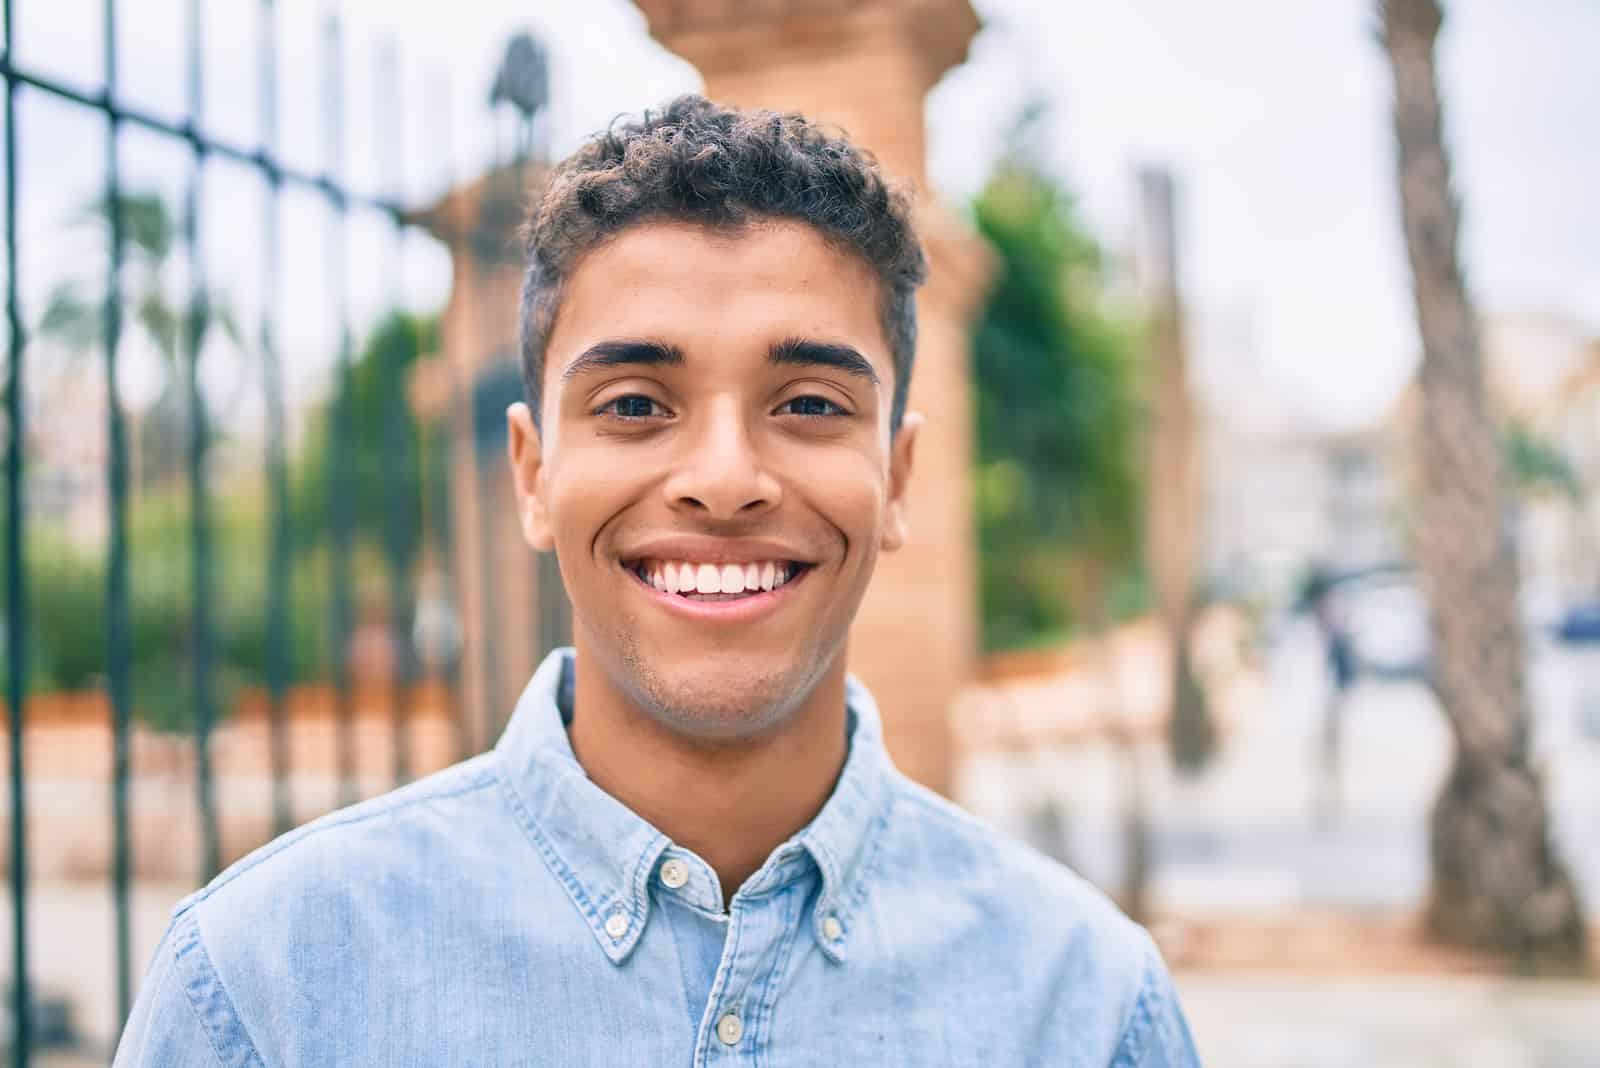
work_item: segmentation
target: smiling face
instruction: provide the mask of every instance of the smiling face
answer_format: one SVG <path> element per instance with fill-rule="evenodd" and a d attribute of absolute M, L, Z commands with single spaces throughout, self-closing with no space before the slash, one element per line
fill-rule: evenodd
<path fill-rule="evenodd" d="M 881 550 L 897 548 L 904 536 L 903 506 L 918 419 L 909 414 L 896 434 L 889 432 L 894 369 L 881 323 L 879 285 L 869 266 L 804 224 L 773 221 L 729 233 L 671 221 L 636 224 L 586 256 L 567 279 L 545 351 L 544 394 L 539 430 L 524 405 L 510 414 L 511 455 L 524 534 L 535 549 L 554 549 L 573 605 L 578 653 L 600 667 L 611 689 L 678 733 L 709 739 L 749 738 L 779 726 L 827 681 L 842 687 L 846 635 Z"/>

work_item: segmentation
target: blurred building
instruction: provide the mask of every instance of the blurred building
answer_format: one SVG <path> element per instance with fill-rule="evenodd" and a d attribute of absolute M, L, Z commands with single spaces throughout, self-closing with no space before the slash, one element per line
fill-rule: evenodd
<path fill-rule="evenodd" d="M 447 244 L 452 254 L 452 291 L 441 322 L 441 352 L 418 361 L 412 382 L 412 399 L 421 417 L 443 423 L 450 440 L 451 544 L 456 605 L 462 633 L 462 689 L 475 749 L 492 744 L 543 651 L 571 640 L 566 601 L 553 565 L 530 552 L 520 536 L 506 454 L 505 408 L 523 397 L 516 341 L 522 261 L 515 235 L 531 191 L 541 188 L 548 169 L 542 164 L 519 160 L 454 190 L 415 219 Z"/>
<path fill-rule="evenodd" d="M 1346 432 L 1242 431 L 1215 417 L 1207 422 L 1205 457 L 1207 573 L 1221 592 L 1282 593 L 1314 563 L 1343 573 L 1381 567 L 1404 557 L 1401 492 L 1388 438 L 1381 427 Z"/>
<path fill-rule="evenodd" d="M 485 733 L 495 732 L 543 649 L 567 640 L 570 624 L 553 562 L 528 553 L 514 519 L 504 448 L 504 409 L 522 395 L 515 356 L 521 264 L 513 237 L 528 197 L 545 179 L 540 164 L 514 164 L 458 188 L 417 218 L 452 248 L 455 280 L 443 324 L 443 352 L 419 369 L 413 396 L 423 412 L 448 419 L 453 441 L 454 556 L 465 641 L 463 675 L 468 708 L 486 710 Z M 974 673 L 977 649 L 975 542 L 971 519 L 969 329 L 988 280 L 986 249 L 948 210 L 924 195 L 918 217 L 930 262 L 930 280 L 919 299 L 920 341 L 911 405 L 929 417 L 919 442 L 912 498 L 913 539 L 904 551 L 883 557 L 853 633 L 850 664 L 880 699 L 889 747 L 904 771 L 935 788 L 949 791 L 952 759 L 948 709 L 954 692 Z M 652 36 L 699 68 L 710 98 L 732 105 L 792 110 L 835 124 L 874 153 L 889 171 L 926 191 L 924 96 L 945 71 L 962 62 L 979 24 L 968 0 L 778 0 L 740 6 L 728 0 L 640 0 Z"/>
<path fill-rule="evenodd" d="M 1370 426 L 1335 433 L 1300 430 L 1281 418 L 1240 418 L 1230 390 L 1200 390 L 1205 407 L 1207 575 L 1223 590 L 1260 591 L 1276 588 L 1313 561 L 1339 571 L 1358 571 L 1406 559 L 1406 504 L 1412 434 L 1419 398 L 1413 381 Z M 1549 605 L 1600 590 L 1600 346 L 1570 317 L 1550 312 L 1524 311 L 1487 316 L 1482 330 L 1490 408 L 1508 436 L 1517 435 L 1524 450 L 1533 450 L 1545 476 L 1517 486 L 1517 524 L 1525 590 L 1530 601 Z"/>

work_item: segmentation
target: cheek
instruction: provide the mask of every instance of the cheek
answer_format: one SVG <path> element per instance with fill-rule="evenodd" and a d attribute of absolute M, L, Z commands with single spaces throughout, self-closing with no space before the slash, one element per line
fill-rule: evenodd
<path fill-rule="evenodd" d="M 882 525 L 886 490 L 886 480 L 880 459 L 867 453 L 851 450 L 841 450 L 836 453 L 811 453 L 789 467 L 787 481 L 798 497 L 850 540 L 852 555 L 862 549 L 862 541 L 876 545 L 876 534 Z"/>
<path fill-rule="evenodd" d="M 594 540 L 613 517 L 639 499 L 646 488 L 648 474 L 635 464 L 619 463 L 602 450 L 569 448 L 545 468 L 548 509 L 559 554 L 570 560 L 577 560 L 577 554 L 589 555 Z"/>

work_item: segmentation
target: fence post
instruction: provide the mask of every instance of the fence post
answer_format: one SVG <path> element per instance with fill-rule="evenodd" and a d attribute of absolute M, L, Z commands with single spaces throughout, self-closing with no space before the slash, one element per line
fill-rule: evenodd
<path fill-rule="evenodd" d="M 267 167 L 264 175 L 268 184 L 263 213 L 260 340 L 266 419 L 266 459 L 270 525 L 268 558 L 266 668 L 269 704 L 269 754 L 272 782 L 273 836 L 282 835 L 294 826 L 288 788 L 290 757 L 287 741 L 286 694 L 290 672 L 292 567 L 288 518 L 289 496 L 284 388 L 276 335 L 281 267 L 278 227 L 282 177 L 276 167 Z M 259 9 L 260 42 L 260 97 L 263 152 L 274 159 L 277 147 L 277 69 L 276 22 L 273 0 L 262 0 Z"/>
<path fill-rule="evenodd" d="M 29 658 L 23 508 L 25 421 L 23 360 L 26 342 L 21 316 L 18 284 L 16 126 L 16 98 L 18 84 L 9 68 L 16 44 L 12 4 L 5 0 L 2 15 L 6 44 L 5 125 L 6 305 L 10 336 L 6 388 L 6 439 L 5 472 L 7 509 L 5 524 L 7 693 L 9 710 L 11 822 L 11 858 L 10 875 L 13 922 L 13 1063 L 19 1068 L 26 1068 L 32 1039 L 26 915 L 27 870 L 24 763 L 24 707 L 27 663 Z"/>
<path fill-rule="evenodd" d="M 118 353 L 122 331 L 122 264 L 124 248 L 123 207 L 119 155 L 119 115 L 108 109 L 105 208 L 108 233 L 108 272 L 104 335 L 108 448 L 107 466 L 110 538 L 106 596 L 107 628 L 107 680 L 112 713 L 113 741 L 112 795 L 113 843 L 113 897 L 116 947 L 117 1033 L 127 1018 L 132 1003 L 130 903 L 131 841 L 129 806 L 131 704 L 129 614 L 127 436 L 117 374 Z M 105 90 L 108 101 L 115 101 L 117 85 L 115 0 L 105 0 L 103 7 L 103 35 L 106 58 Z"/>
<path fill-rule="evenodd" d="M 389 586 L 390 672 L 394 785 L 403 785 L 413 775 L 409 736 L 412 690 L 417 672 L 411 630 L 414 599 L 413 574 L 418 538 L 414 517 L 421 502 L 406 499 L 406 489 L 416 490 L 419 481 L 406 477 L 420 470 L 419 443 L 407 426 L 405 374 L 400 346 L 391 346 L 384 390 L 384 440 L 386 497 L 385 552 Z M 378 62 L 378 100 L 389 116 L 387 165 L 389 190 L 397 205 L 404 201 L 401 93 L 397 52 L 392 40 L 385 43 Z M 394 249 L 389 266 L 390 313 L 398 327 L 403 287 L 404 218 L 398 211 L 393 218 Z"/>
<path fill-rule="evenodd" d="M 332 526 L 332 631 L 336 709 L 336 755 L 339 783 L 338 805 L 345 806 L 358 800 L 353 733 L 353 693 L 349 662 L 350 644 L 354 627 L 352 557 L 352 531 L 350 466 L 354 430 L 352 352 L 345 247 L 347 216 L 346 201 L 336 183 L 343 164 L 343 86 L 340 25 L 336 16 L 328 16 L 325 26 L 324 110 L 327 175 L 325 183 L 334 217 L 328 232 L 330 262 L 334 273 L 333 288 L 338 324 L 337 378 L 328 456 L 329 513 Z"/>
<path fill-rule="evenodd" d="M 197 793 L 202 848 L 201 883 L 209 882 L 221 869 L 220 835 L 212 779 L 210 740 L 214 719 L 214 697 L 212 690 L 211 524 L 208 475 L 209 427 L 199 374 L 202 347 L 209 323 L 209 305 L 199 231 L 206 146 L 198 132 L 203 107 L 201 46 L 202 32 L 200 0 L 191 0 L 187 55 L 188 93 L 188 123 L 192 155 L 183 229 L 190 270 L 190 295 L 186 326 L 187 386 L 190 418 L 188 459 L 191 520 L 193 703 Z"/>

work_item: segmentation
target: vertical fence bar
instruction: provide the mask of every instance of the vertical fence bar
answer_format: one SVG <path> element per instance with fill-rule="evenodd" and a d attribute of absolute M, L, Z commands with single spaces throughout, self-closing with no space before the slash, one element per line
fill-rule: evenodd
<path fill-rule="evenodd" d="M 384 472 L 386 497 L 385 550 L 387 568 L 391 657 L 392 727 L 395 785 L 402 785 L 412 777 L 412 760 L 409 737 L 412 691 L 417 675 L 411 629 L 414 600 L 412 573 L 418 536 L 415 518 L 421 503 L 413 497 L 420 485 L 413 476 L 419 469 L 418 443 L 408 427 L 405 354 L 398 343 L 388 347 L 384 421 Z M 393 40 L 385 41 L 378 60 L 376 101 L 389 120 L 385 138 L 388 150 L 385 169 L 392 201 L 398 206 L 404 200 L 402 133 L 404 129 L 398 54 Z M 393 254 L 390 259 L 388 284 L 390 312 L 397 326 L 402 323 L 404 218 L 397 210 L 393 220 Z"/>
<path fill-rule="evenodd" d="M 473 489 L 477 516 L 475 548 L 482 562 L 479 566 L 481 593 L 479 616 L 467 625 L 477 627 L 481 650 L 481 666 L 483 706 L 479 711 L 483 728 L 482 742 L 485 749 L 492 747 L 503 731 L 508 714 L 502 701 L 498 630 L 491 622 L 499 619 L 500 587 L 489 578 L 496 563 L 496 541 L 489 517 L 492 513 L 491 475 L 480 460 L 477 423 L 478 395 L 471 382 L 472 371 L 467 371 L 469 382 L 466 390 L 474 415 L 469 442 Z"/>
<path fill-rule="evenodd" d="M 279 227 L 279 203 L 282 181 L 276 166 L 267 166 L 262 173 L 269 186 L 263 210 L 260 341 L 266 420 L 266 470 L 269 499 L 269 553 L 268 557 L 266 670 L 269 702 L 269 754 L 272 782 L 273 835 L 280 835 L 292 828 L 293 818 L 288 786 L 290 759 L 287 741 L 286 694 L 290 670 L 292 581 L 285 397 L 276 335 L 281 265 Z M 276 14 L 273 0 L 262 0 L 259 6 L 260 52 L 259 86 L 263 153 L 274 161 L 277 148 L 277 67 Z"/>
<path fill-rule="evenodd" d="M 460 634 L 454 573 L 450 502 L 450 430 L 452 417 L 448 412 L 418 426 L 422 506 L 422 536 L 427 544 L 422 557 L 431 561 L 433 572 L 429 596 L 433 598 L 431 628 L 430 668 L 438 673 L 449 723 L 454 734 L 456 761 L 467 760 L 476 750 L 465 714 L 461 692 Z M 458 402 L 453 391 L 446 403 L 452 406 Z M 433 358 L 445 361 L 448 357 L 441 353 Z"/>
<path fill-rule="evenodd" d="M 197 133 L 202 113 L 202 29 L 200 0 L 191 0 L 187 55 L 189 140 L 193 151 L 184 222 L 184 239 L 190 263 L 190 295 L 186 335 L 187 381 L 190 421 L 188 458 L 191 517 L 193 704 L 196 757 L 196 784 L 202 847 L 202 882 L 209 882 L 221 869 L 220 837 L 213 785 L 209 744 L 215 713 L 211 676 L 212 641 L 211 536 L 207 471 L 209 428 L 198 368 L 209 316 L 203 253 L 199 233 L 206 144 Z"/>
<path fill-rule="evenodd" d="M 5 402 L 7 426 L 5 472 L 7 510 L 5 524 L 7 694 L 9 709 L 11 833 L 10 882 L 13 928 L 12 1044 L 14 1066 L 27 1068 L 32 1032 L 27 933 L 27 866 L 24 761 L 24 708 L 27 660 L 29 656 L 24 534 L 24 475 L 25 421 L 23 360 L 26 342 L 21 314 L 18 281 L 18 250 L 16 98 L 19 85 L 8 69 L 5 82 L 5 134 L 6 308 L 10 333 Z M 12 2 L 5 0 L 1 9 L 8 61 L 17 54 Z"/>
<path fill-rule="evenodd" d="M 436 564 L 443 577 L 441 596 L 448 606 L 455 629 L 443 659 L 444 687 L 450 720 L 454 728 L 458 761 L 466 759 L 475 753 L 474 733 L 469 723 L 463 695 L 460 602 L 454 546 L 451 477 L 455 448 L 456 410 L 463 401 L 447 336 L 441 331 L 436 358 L 442 362 L 450 393 L 442 412 L 429 427 L 420 428 L 425 445 L 420 445 L 424 472 L 425 534 L 432 542 Z M 430 79 L 430 96 L 433 101 L 429 141 L 444 161 L 442 188 L 436 194 L 441 199 L 448 197 L 454 188 L 455 172 L 451 85 L 447 72 L 438 69 Z"/>
<path fill-rule="evenodd" d="M 106 597 L 106 661 L 113 730 L 112 805 L 113 833 L 112 891 L 115 917 L 117 1025 L 113 1033 L 119 1033 L 132 1005 L 132 975 L 130 910 L 131 839 L 129 805 L 131 706 L 128 540 L 128 446 L 117 372 L 122 325 L 121 277 L 124 246 L 123 197 L 120 178 L 118 113 L 113 109 L 107 112 L 106 178 L 105 207 L 108 230 L 108 270 L 104 335 L 108 449 L 109 554 Z M 105 0 L 103 7 L 103 33 L 106 56 L 105 79 L 107 99 L 115 102 L 117 83 L 115 0 Z"/>
<path fill-rule="evenodd" d="M 349 660 L 352 633 L 354 629 L 352 555 L 353 532 L 350 465 L 354 446 L 354 432 L 352 348 L 345 249 L 348 203 L 337 183 L 343 167 L 343 68 L 340 25 L 336 15 L 328 15 L 325 26 L 325 89 L 323 95 L 326 122 L 327 190 L 333 214 L 328 233 L 329 253 L 338 326 L 337 383 L 328 456 L 329 511 L 332 528 L 332 631 L 336 718 L 336 757 L 338 768 L 340 806 L 353 803 L 358 797 L 355 772 L 353 691 Z"/>

